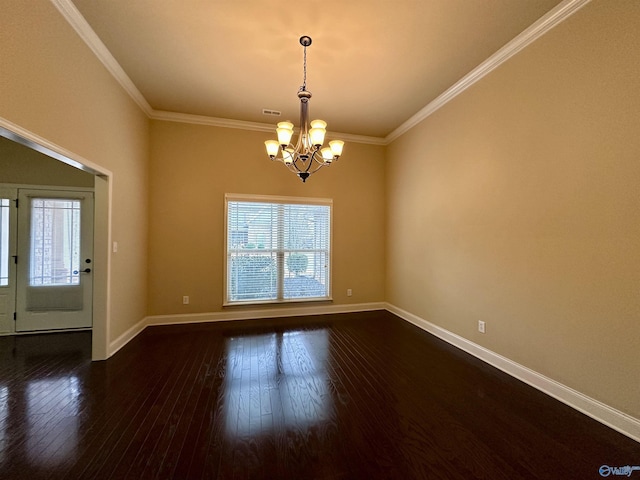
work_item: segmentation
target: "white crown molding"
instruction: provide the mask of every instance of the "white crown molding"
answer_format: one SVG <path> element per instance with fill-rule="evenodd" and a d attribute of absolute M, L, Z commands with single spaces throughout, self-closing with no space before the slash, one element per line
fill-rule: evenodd
<path fill-rule="evenodd" d="M 274 131 L 274 125 L 270 124 L 237 120 L 199 115 L 173 112 L 158 110 L 153 110 L 149 115 L 150 119 L 165 121 L 210 126 L 240 129 L 254 131 L 270 132 Z"/>
<path fill-rule="evenodd" d="M 57 9 L 85 43 L 126 92 L 149 118 L 159 120 L 238 129 L 254 131 L 274 132 L 274 125 L 268 124 L 212 117 L 155 110 L 150 105 L 108 49 L 93 30 L 86 20 L 72 2 L 72 0 L 49 0 Z M 385 145 L 384 138 L 328 132 L 328 136 L 337 137 L 350 142 L 380 145 Z"/>
<path fill-rule="evenodd" d="M 149 115 L 151 119 L 183 123 L 248 130 L 272 133 L 275 133 L 275 125 L 271 124 L 245 121 L 206 116 L 172 112 L 157 110 L 153 110 L 151 114 Z M 334 132 L 327 132 L 327 138 L 338 138 L 345 141 L 356 143 L 379 145 L 385 145 L 385 139 L 380 137 L 375 137 Z"/>
<path fill-rule="evenodd" d="M 559 4 L 488 58 L 439 96 L 385 137 L 385 145 L 390 143 L 405 133 L 477 82 L 499 66 L 575 13 L 592 0 L 565 0 Z"/>
<path fill-rule="evenodd" d="M 447 330 L 391 304 L 387 304 L 386 309 L 390 312 L 460 349 L 514 377 L 607 426 L 631 438 L 636 441 L 640 442 L 640 419 L 635 418 L 528 368 Z"/>
<path fill-rule="evenodd" d="M 346 142 L 375 145 L 384 146 L 388 144 L 385 138 L 359 135 L 345 133 L 331 132 L 327 132 L 327 138 L 333 138 L 342 140 Z"/>
<path fill-rule="evenodd" d="M 152 109 L 150 105 L 125 72 L 76 7 L 71 0 L 50 0 L 71 26 L 116 80 L 142 110 L 146 115 L 151 116 Z"/>
<path fill-rule="evenodd" d="M 579 10 L 592 0 L 564 0 L 516 37 L 397 128 L 384 138 L 340 133 L 329 133 L 330 137 L 337 137 L 350 142 L 386 146 L 415 126 L 520 51 Z M 268 124 L 154 110 L 72 2 L 72 0 L 49 0 L 53 4 L 106 68 L 149 118 L 159 120 L 267 132 L 273 131 L 273 126 Z"/>

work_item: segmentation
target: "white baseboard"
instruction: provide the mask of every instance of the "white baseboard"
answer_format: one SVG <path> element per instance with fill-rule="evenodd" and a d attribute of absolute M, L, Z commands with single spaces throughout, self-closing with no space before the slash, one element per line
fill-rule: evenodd
<path fill-rule="evenodd" d="M 365 311 L 382 310 L 386 309 L 386 304 L 382 302 L 339 305 L 320 305 L 289 307 L 255 310 L 243 310 L 229 309 L 228 311 L 191 314 L 158 315 L 145 317 L 109 344 L 108 358 L 112 356 L 140 333 L 148 326 L 155 325 L 170 325 L 256 319 L 301 316 L 360 312 Z"/>
<path fill-rule="evenodd" d="M 147 327 L 153 325 L 169 325 L 271 318 L 346 313 L 379 310 L 386 310 L 430 333 L 439 338 L 537 389 L 640 443 L 640 420 L 624 413 L 498 354 L 417 316 L 388 303 L 378 302 L 374 303 L 343 305 L 321 305 L 255 310 L 238 310 L 230 309 L 226 311 L 195 314 L 147 316 L 109 344 L 109 356 L 112 356 Z"/>
<path fill-rule="evenodd" d="M 640 442 L 640 420 L 624 413 L 513 361 L 419 317 L 390 304 L 386 304 L 386 310 L 415 325 L 454 346 L 472 355 L 535 388 L 638 442 Z"/>
<path fill-rule="evenodd" d="M 194 314 L 183 314 L 150 316 L 146 318 L 147 325 L 169 325 L 191 323 L 213 322 L 254 319 L 258 319 L 327 314 L 347 313 L 378 310 L 386 310 L 386 304 L 382 302 L 371 303 L 339 305 L 322 305 L 287 307 L 280 307 L 268 309 L 254 310 L 236 310 L 230 307 L 229 311 Z"/>
<path fill-rule="evenodd" d="M 147 324 L 147 318 L 143 318 L 143 319 L 129 329 L 108 345 L 107 359 L 116 353 L 140 333 L 146 328 Z"/>

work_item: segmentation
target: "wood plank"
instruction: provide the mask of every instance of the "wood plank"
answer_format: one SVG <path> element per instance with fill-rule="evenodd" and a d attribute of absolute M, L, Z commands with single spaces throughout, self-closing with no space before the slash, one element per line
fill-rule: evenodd
<path fill-rule="evenodd" d="M 476 478 L 499 479 L 599 478 L 600 465 L 622 466 L 640 463 L 639 444 L 384 311 L 362 313 L 148 328 L 107 362 L 90 362 L 91 337 L 87 332 L 0 338 L 0 479 L 70 478 L 189 479 L 355 479 L 463 479 Z"/>

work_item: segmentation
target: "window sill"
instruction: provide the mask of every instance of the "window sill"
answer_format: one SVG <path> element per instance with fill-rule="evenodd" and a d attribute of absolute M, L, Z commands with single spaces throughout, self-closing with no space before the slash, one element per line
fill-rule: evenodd
<path fill-rule="evenodd" d="M 230 302 L 224 302 L 222 306 L 225 308 L 230 307 L 259 306 L 266 305 L 283 305 L 298 304 L 296 305 L 314 303 L 333 302 L 333 297 L 319 297 L 317 298 L 291 299 L 281 300 L 238 301 Z"/>

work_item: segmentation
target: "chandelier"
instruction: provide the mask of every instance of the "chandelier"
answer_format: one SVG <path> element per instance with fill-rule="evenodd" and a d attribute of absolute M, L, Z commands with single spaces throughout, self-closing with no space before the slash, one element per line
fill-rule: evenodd
<path fill-rule="evenodd" d="M 306 90 L 306 48 L 313 42 L 309 36 L 302 36 L 299 40 L 304 49 L 303 83 L 298 92 L 298 97 L 300 101 L 300 130 L 296 145 L 291 144 L 294 125 L 288 121 L 278 123 L 276 129 L 278 140 L 270 140 L 264 141 L 269 159 L 280 161 L 291 171 L 298 175 L 303 182 L 312 174 L 316 172 L 321 168 L 329 165 L 341 156 L 344 144 L 342 140 L 333 140 L 328 143 L 328 147 L 323 147 L 327 123 L 321 120 L 314 120 L 309 123 L 308 104 L 312 94 Z"/>

